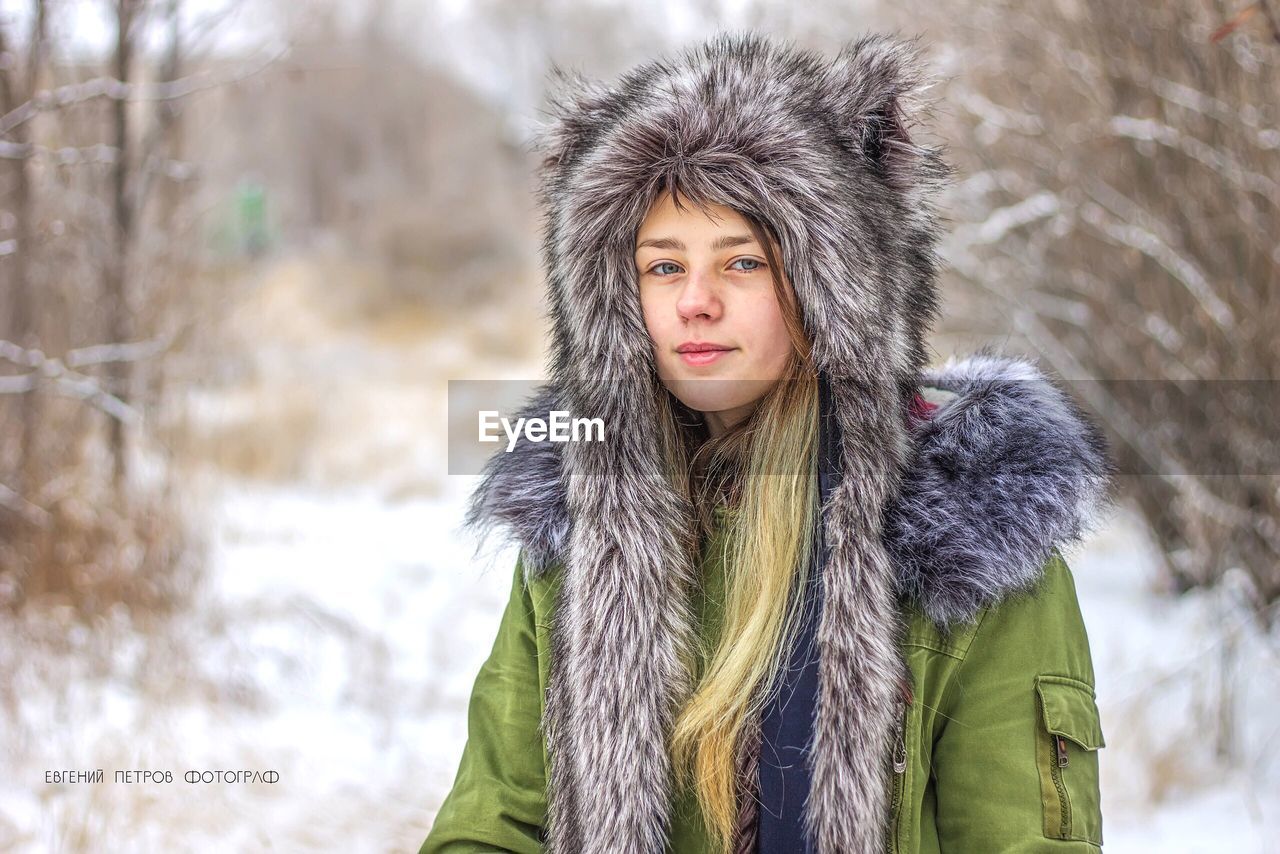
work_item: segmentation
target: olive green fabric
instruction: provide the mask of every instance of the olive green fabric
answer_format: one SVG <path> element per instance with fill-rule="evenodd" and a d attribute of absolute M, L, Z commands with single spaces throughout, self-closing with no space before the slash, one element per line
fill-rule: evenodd
<path fill-rule="evenodd" d="M 1105 746 L 1093 689 L 1095 675 L 1070 569 L 1055 549 L 1033 594 L 1015 594 L 979 613 L 975 622 L 944 635 L 913 606 L 904 605 L 909 622 L 902 649 L 912 672 L 914 700 L 906 719 L 907 770 L 894 775 L 889 852 L 988 854 L 992 852 L 1088 852 L 1102 845 L 1097 749 Z M 468 737 L 453 786 L 441 806 L 419 854 L 459 854 L 483 851 L 540 852 L 546 813 L 547 752 L 539 728 L 549 669 L 551 611 L 561 574 L 556 566 L 527 586 L 522 582 L 523 562 L 518 559 L 510 597 L 491 652 L 476 678 L 468 710 Z M 701 636 L 708 647 L 718 632 L 723 598 L 723 540 L 719 534 L 707 542 L 702 559 L 703 587 L 695 601 Z M 673 794 L 669 850 L 678 854 L 702 854 L 713 850 L 692 791 L 677 789 Z"/>

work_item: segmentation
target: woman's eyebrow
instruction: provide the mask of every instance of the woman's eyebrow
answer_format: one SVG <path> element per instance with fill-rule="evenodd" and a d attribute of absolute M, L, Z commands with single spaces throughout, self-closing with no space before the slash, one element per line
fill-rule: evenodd
<path fill-rule="evenodd" d="M 688 250 L 683 242 L 675 238 L 669 237 L 653 238 L 642 241 L 637 244 L 637 249 L 648 246 L 660 249 L 666 249 L 682 251 Z M 755 242 L 753 237 L 749 235 L 723 235 L 711 243 L 710 249 L 714 251 Z"/>

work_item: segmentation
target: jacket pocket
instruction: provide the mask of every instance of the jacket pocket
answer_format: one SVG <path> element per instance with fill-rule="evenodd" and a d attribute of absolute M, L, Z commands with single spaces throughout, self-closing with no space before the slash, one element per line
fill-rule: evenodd
<path fill-rule="evenodd" d="M 1041 786 L 1044 835 L 1049 838 L 1079 840 L 1102 846 L 1098 751 L 1105 745 L 1093 687 L 1086 682 L 1065 676 L 1038 674 L 1034 681 L 1040 715 L 1037 723 L 1036 758 Z"/>

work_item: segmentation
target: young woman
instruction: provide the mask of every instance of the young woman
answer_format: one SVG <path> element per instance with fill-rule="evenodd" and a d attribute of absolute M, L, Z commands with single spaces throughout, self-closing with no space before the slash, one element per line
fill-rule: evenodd
<path fill-rule="evenodd" d="M 421 852 L 923 852 L 1090 851 L 1102 845 L 1097 752 L 1103 745 L 1088 641 L 1062 546 L 1079 538 L 1106 505 L 1111 465 L 1100 432 L 1031 362 L 986 352 L 929 371 L 924 338 L 937 310 L 934 193 L 951 173 L 937 152 L 910 139 L 923 81 L 915 43 L 884 35 L 865 36 L 829 59 L 754 35 L 734 33 L 636 69 L 610 88 L 566 76 L 543 146 L 544 253 L 553 323 L 551 380 L 527 406 L 525 417 L 559 410 L 604 420 L 604 441 L 522 442 L 490 461 L 468 516 L 481 529 L 506 525 L 521 544 L 509 603 L 473 691 L 462 763 Z"/>

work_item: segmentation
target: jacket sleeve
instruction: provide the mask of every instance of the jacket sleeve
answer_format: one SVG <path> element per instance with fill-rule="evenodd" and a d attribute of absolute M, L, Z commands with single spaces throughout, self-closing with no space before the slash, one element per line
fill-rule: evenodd
<path fill-rule="evenodd" d="M 468 735 L 453 785 L 440 807 L 419 854 L 461 854 L 465 852 L 496 851 L 533 854 L 542 850 L 541 834 L 546 810 L 545 790 L 546 784 L 542 736 L 539 729 L 542 702 L 537 655 L 534 606 L 522 576 L 523 553 L 517 561 L 512 589 L 490 654 L 475 679 L 468 706 Z"/>
<path fill-rule="evenodd" d="M 1087 636 L 1070 570 L 1055 548 L 1034 591 L 1018 594 L 984 610 L 964 657 L 941 698 L 942 723 L 933 751 L 939 843 L 942 854 L 1017 853 L 1096 854 L 1103 842 L 1097 752 L 1104 744 L 1094 691 L 1094 675 Z"/>

